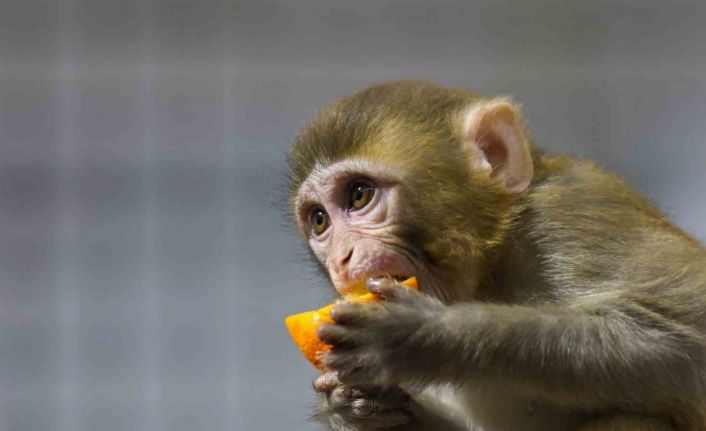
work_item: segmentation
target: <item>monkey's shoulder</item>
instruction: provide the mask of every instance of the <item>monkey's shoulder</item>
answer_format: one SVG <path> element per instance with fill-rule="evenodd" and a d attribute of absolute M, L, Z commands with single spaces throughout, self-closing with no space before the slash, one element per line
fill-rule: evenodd
<path fill-rule="evenodd" d="M 603 282 L 610 283 L 618 278 L 635 282 L 672 276 L 674 272 L 683 273 L 683 265 L 669 266 L 669 262 L 703 262 L 706 266 L 706 252 L 702 245 L 674 225 L 650 202 L 633 189 L 620 177 L 601 168 L 594 163 L 562 157 L 543 156 L 544 172 L 528 193 L 518 232 L 535 247 L 539 265 L 554 283 L 577 285 L 588 285 Z"/>
<path fill-rule="evenodd" d="M 584 239 L 593 243 L 598 237 L 608 243 L 639 241 L 646 239 L 644 234 L 646 230 L 661 232 L 685 239 L 687 235 L 673 225 L 660 211 L 655 205 L 627 184 L 621 177 L 602 168 L 592 162 L 577 160 L 566 157 L 546 156 L 542 157 L 538 178 L 525 196 L 523 220 L 534 234 L 556 241 L 576 241 L 580 244 Z"/>
<path fill-rule="evenodd" d="M 535 183 L 528 194 L 530 206 L 537 211 L 549 210 L 558 214 L 569 213 L 575 216 L 582 214 L 576 211 L 588 211 L 591 216 L 599 215 L 595 210 L 609 211 L 613 215 L 616 211 L 626 215 L 633 213 L 642 213 L 661 218 L 663 217 L 655 205 L 626 183 L 624 179 L 614 173 L 609 171 L 590 161 L 580 160 L 564 156 L 552 156 L 544 155 L 539 162 L 538 174 Z"/>

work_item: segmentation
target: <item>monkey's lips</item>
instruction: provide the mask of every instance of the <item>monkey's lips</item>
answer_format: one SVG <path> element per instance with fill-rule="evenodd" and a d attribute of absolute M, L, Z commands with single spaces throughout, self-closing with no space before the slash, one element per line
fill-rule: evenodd
<path fill-rule="evenodd" d="M 397 275 L 387 275 L 381 275 L 366 277 L 366 278 L 341 287 L 337 289 L 341 295 L 346 298 L 355 297 L 362 295 L 369 292 L 366 286 L 366 281 L 370 279 L 385 278 L 389 278 L 394 280 L 400 283 L 412 277 L 412 275 L 407 276 Z"/>
<path fill-rule="evenodd" d="M 415 272 L 411 266 L 405 265 L 396 258 L 391 256 L 381 256 L 358 270 L 354 269 L 348 273 L 352 276 L 347 279 L 341 280 L 341 283 L 336 283 L 336 288 L 341 295 L 345 297 L 356 296 L 367 292 L 366 283 L 367 279 L 384 278 L 391 278 L 400 282 L 416 275 Z"/>

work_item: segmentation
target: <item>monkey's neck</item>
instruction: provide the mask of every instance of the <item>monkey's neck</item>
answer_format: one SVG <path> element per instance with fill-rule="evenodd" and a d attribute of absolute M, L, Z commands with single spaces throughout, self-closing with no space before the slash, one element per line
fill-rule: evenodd
<path fill-rule="evenodd" d="M 524 197 L 512 203 L 505 216 L 505 220 L 512 220 L 503 231 L 501 244 L 490 252 L 483 265 L 476 295 L 477 300 L 508 303 L 520 302 L 525 303 L 548 300 L 549 289 L 547 280 L 542 270 L 543 262 L 539 248 L 530 233 L 533 218 L 532 203 L 537 186 L 551 178 L 551 174 L 562 170 L 564 159 L 545 154 L 536 147 L 533 147 L 536 177 Z"/>
<path fill-rule="evenodd" d="M 496 302 L 511 303 L 520 302 L 525 304 L 548 301 L 554 299 L 551 287 L 545 272 L 545 260 L 536 241 L 537 236 L 534 227 L 537 215 L 535 201 L 542 196 L 542 184 L 564 175 L 572 165 L 571 160 L 565 157 L 547 154 L 533 146 L 535 177 L 530 187 L 522 198 L 513 203 L 506 214 L 506 219 L 513 220 L 503 232 L 502 242 L 489 256 L 484 266 L 476 295 L 476 299 Z"/>
<path fill-rule="evenodd" d="M 526 233 L 520 225 L 508 232 L 507 238 L 493 260 L 488 262 L 484 275 L 479 284 L 477 296 L 478 300 L 507 303 L 513 303 L 517 302 L 528 303 L 550 299 L 547 295 L 549 291 L 546 280 L 541 270 L 542 266 L 541 257 L 536 244 Z"/>

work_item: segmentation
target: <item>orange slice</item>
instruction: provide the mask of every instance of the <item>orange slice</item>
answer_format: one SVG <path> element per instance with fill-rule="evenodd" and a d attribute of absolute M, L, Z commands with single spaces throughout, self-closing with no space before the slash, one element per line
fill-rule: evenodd
<path fill-rule="evenodd" d="M 307 360 L 313 364 L 317 369 L 324 369 L 321 360 L 323 353 L 329 350 L 331 346 L 319 340 L 316 334 L 318 326 L 323 322 L 328 323 L 333 323 L 329 313 L 335 303 L 314 310 L 291 315 L 285 318 L 285 324 L 295 344 L 301 351 Z M 374 293 L 368 292 L 359 296 L 348 299 L 353 302 L 369 302 L 381 300 L 380 296 Z M 411 288 L 418 289 L 417 281 L 414 276 L 400 283 Z"/>

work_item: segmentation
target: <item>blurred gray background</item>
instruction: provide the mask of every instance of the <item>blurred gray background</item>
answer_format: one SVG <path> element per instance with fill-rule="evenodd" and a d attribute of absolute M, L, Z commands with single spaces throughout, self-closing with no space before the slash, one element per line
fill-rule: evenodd
<path fill-rule="evenodd" d="M 483 1 L 170 0 L 7 0 L 0 2 L 0 431 L 318 430 L 307 418 L 314 403 L 309 383 L 316 374 L 291 344 L 281 322 L 284 315 L 325 303 L 330 296 L 327 285 L 305 262 L 305 252 L 281 209 L 286 151 L 296 132 L 322 103 L 376 81 L 404 77 L 420 77 L 472 88 L 485 95 L 511 95 L 522 103 L 536 141 L 545 148 L 599 160 L 658 203 L 679 225 L 703 241 L 706 234 L 706 1 Z"/>

